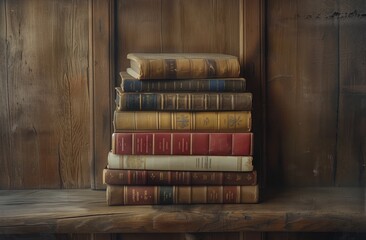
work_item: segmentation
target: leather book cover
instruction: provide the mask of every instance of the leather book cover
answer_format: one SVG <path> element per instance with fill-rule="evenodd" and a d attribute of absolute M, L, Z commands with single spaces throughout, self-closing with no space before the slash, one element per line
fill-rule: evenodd
<path fill-rule="evenodd" d="M 201 79 L 169 79 L 147 80 L 142 81 L 134 78 L 126 72 L 120 72 L 121 81 L 120 86 L 122 92 L 221 92 L 246 92 L 246 79 L 238 77 L 239 78 L 213 78 L 209 79 L 205 78 Z"/>
<path fill-rule="evenodd" d="M 166 131 L 170 130 L 185 131 L 195 131 L 218 132 L 250 132 L 252 126 L 251 111 L 227 111 L 201 112 L 178 112 L 146 111 L 121 111 L 115 110 L 113 123 L 114 127 L 114 132 L 133 131 L 142 131 L 157 130 Z"/>
<path fill-rule="evenodd" d="M 116 106 L 119 111 L 149 111 L 153 110 L 160 111 L 250 111 L 252 108 L 252 94 L 248 92 L 240 93 L 140 93 L 122 92 L 121 88 L 116 88 Z"/>
<path fill-rule="evenodd" d="M 127 69 L 127 73 L 135 78 L 143 80 L 144 79 L 183 79 L 196 78 L 239 77 L 240 71 L 240 66 L 238 58 L 235 56 L 225 54 L 211 53 L 129 53 L 126 58 L 130 60 L 130 68 Z"/>
<path fill-rule="evenodd" d="M 180 204 L 215 204 L 228 203 L 232 204 L 245 203 L 257 203 L 259 199 L 259 192 L 258 185 L 252 186 L 145 186 L 123 185 L 107 185 L 107 201 L 108 205 L 135 205 Z"/>
<path fill-rule="evenodd" d="M 157 155 L 222 155 L 245 156 L 253 155 L 252 154 L 253 133 L 207 133 L 189 132 L 185 133 L 175 132 L 171 133 L 167 132 L 121 132 L 121 133 L 112 133 L 112 152 L 116 154 Z"/>
<path fill-rule="evenodd" d="M 103 169 L 103 183 L 111 185 L 228 185 L 226 186 L 235 185 L 241 185 L 245 186 L 257 184 L 257 171 L 243 172 L 231 172 L 217 171 L 213 172 L 187 171 L 152 170 L 135 170 L 113 169 Z"/>

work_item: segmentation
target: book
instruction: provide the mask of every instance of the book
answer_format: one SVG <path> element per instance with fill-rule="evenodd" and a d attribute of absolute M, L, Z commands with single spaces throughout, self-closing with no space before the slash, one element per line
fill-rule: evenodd
<path fill-rule="evenodd" d="M 103 169 L 103 183 L 110 185 L 223 185 L 227 186 L 232 185 L 239 185 L 248 186 L 257 184 L 257 171 L 243 172 L 225 172 L 221 171 L 219 172 L 197 171 L 175 171 L 153 170 L 135 170 L 113 169 Z"/>
<path fill-rule="evenodd" d="M 197 93 L 140 93 L 122 92 L 121 88 L 117 87 L 116 90 L 116 106 L 118 110 L 123 111 L 198 111 L 250 111 L 252 108 L 252 94 L 248 92 L 240 93 L 211 93 L 207 92 Z"/>
<path fill-rule="evenodd" d="M 121 132 L 121 133 L 112 133 L 112 153 L 128 155 L 210 155 L 222 155 L 245 156 L 252 155 L 253 147 L 252 148 L 253 138 L 253 133 L 210 133 L 188 132 Z"/>
<path fill-rule="evenodd" d="M 252 186 L 149 186 L 137 185 L 139 186 L 131 185 L 107 185 L 106 196 L 107 204 L 111 206 L 116 205 L 145 205 L 168 204 L 213 204 L 224 203 L 228 204 L 241 203 L 257 203 L 259 199 L 259 190 L 258 185 Z"/>
<path fill-rule="evenodd" d="M 204 112 L 179 112 L 147 111 L 121 111 L 115 110 L 113 123 L 114 127 L 114 132 L 133 131 L 164 130 L 190 131 L 227 132 L 251 132 L 251 111 L 226 111 Z"/>
<path fill-rule="evenodd" d="M 146 80 L 142 81 L 134 78 L 126 72 L 120 72 L 121 81 L 120 85 L 121 91 L 126 92 L 246 92 L 246 79 L 242 78 L 228 78 L 194 79 L 168 79 L 150 80 Z"/>
<path fill-rule="evenodd" d="M 129 53 L 126 58 L 130 60 L 130 68 L 127 68 L 127 73 L 137 79 L 187 79 L 194 78 L 239 77 L 240 71 L 240 66 L 238 58 L 235 56 L 223 54 L 211 53 Z"/>
<path fill-rule="evenodd" d="M 231 171 L 235 172 L 240 171 L 253 171 L 252 156 L 219 156 L 185 155 L 121 155 L 110 152 L 109 151 L 107 160 L 108 164 L 107 168 L 110 169 L 144 170 L 160 170 L 183 171 Z"/>

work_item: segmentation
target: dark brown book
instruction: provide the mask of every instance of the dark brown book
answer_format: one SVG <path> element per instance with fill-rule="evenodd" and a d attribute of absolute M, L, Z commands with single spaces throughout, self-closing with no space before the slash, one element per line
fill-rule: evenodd
<path fill-rule="evenodd" d="M 173 79 L 208 78 L 239 77 L 240 71 L 240 66 L 238 58 L 236 56 L 214 53 L 131 53 L 126 56 L 130 61 L 130 68 L 126 69 L 130 75 L 137 79 Z"/>
<path fill-rule="evenodd" d="M 248 92 L 240 93 L 211 93 L 207 92 L 197 93 L 140 93 L 122 92 L 121 88 L 117 87 L 116 90 L 116 106 L 118 110 L 123 111 L 168 111 L 250 111 L 252 108 L 252 94 Z"/>
<path fill-rule="evenodd" d="M 214 172 L 184 171 L 175 171 L 153 170 L 135 170 L 113 169 L 104 169 L 103 174 L 103 180 L 104 184 L 113 185 L 196 185 L 226 185 L 224 186 L 235 185 L 248 186 L 257 184 L 257 171 L 245 172 L 226 172 L 222 171 Z"/>
<path fill-rule="evenodd" d="M 121 91 L 126 92 L 222 92 L 246 92 L 246 79 L 242 78 L 218 78 L 190 79 L 168 79 L 146 80 L 142 81 L 134 78 L 126 72 L 120 72 L 121 81 L 120 85 Z"/>
<path fill-rule="evenodd" d="M 165 186 L 121 185 L 107 185 L 106 198 L 108 205 L 145 205 L 168 204 L 212 204 L 225 203 L 229 204 L 240 203 L 257 203 L 259 199 L 259 190 L 258 185 L 250 186 Z"/>

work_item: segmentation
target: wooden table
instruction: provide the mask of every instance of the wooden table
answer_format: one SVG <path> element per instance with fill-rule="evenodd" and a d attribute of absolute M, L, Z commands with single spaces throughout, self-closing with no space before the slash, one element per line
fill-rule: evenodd
<path fill-rule="evenodd" d="M 355 232 L 366 231 L 365 192 L 363 188 L 295 188 L 297 189 L 270 190 L 260 204 L 248 204 L 178 205 L 134 206 L 107 206 L 105 202 L 105 192 L 92 190 L 0 190 L 0 234 L 59 233 L 162 233 L 204 232 L 273 231 L 332 232 L 336 231 Z"/>

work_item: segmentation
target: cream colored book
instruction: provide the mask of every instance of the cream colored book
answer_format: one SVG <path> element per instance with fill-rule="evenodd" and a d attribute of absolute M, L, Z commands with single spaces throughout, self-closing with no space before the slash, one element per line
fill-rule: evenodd
<path fill-rule="evenodd" d="M 205 156 L 191 155 L 187 156 L 175 155 L 119 155 L 109 152 L 108 157 L 108 169 L 128 169 L 159 170 L 186 171 L 253 171 L 252 156 Z"/>

